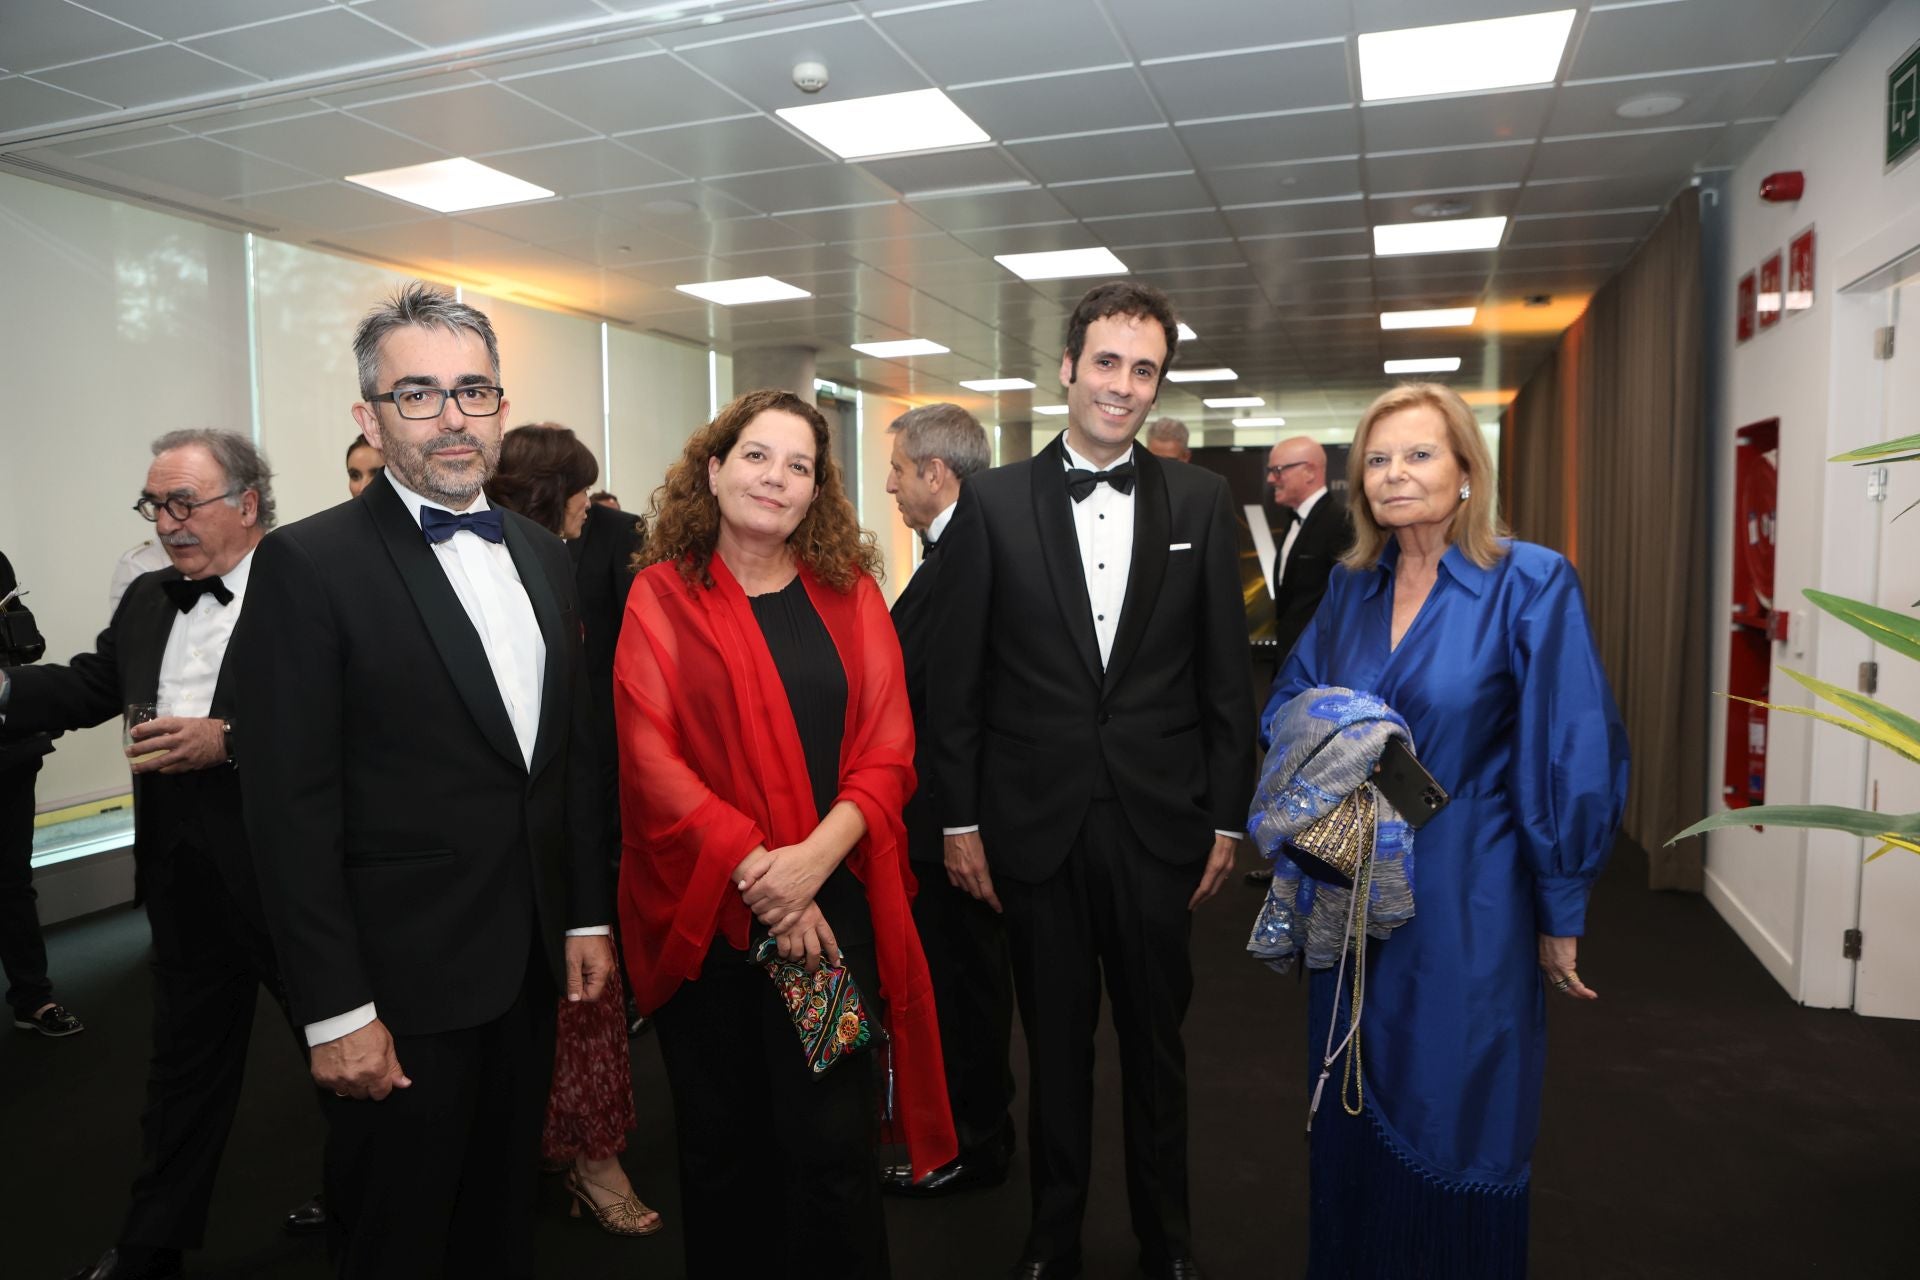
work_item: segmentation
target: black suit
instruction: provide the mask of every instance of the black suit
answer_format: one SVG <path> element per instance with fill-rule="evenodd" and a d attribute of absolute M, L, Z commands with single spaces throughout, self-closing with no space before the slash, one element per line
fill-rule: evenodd
<path fill-rule="evenodd" d="M 644 525 L 636 515 L 590 502 L 581 536 L 567 544 L 574 567 L 583 634 L 585 667 L 595 730 L 595 751 L 601 773 L 601 788 L 607 815 L 605 847 L 609 866 L 616 875 L 621 850 L 618 817 L 618 763 L 612 689 L 612 663 L 634 573 L 633 558 L 644 546 Z"/>
<path fill-rule="evenodd" d="M 342 1275 L 531 1274 L 531 1179 L 551 1067 L 554 995 L 564 980 L 563 931 L 613 919 L 572 569 L 562 542 L 527 519 L 502 511 L 506 544 L 547 648 L 532 764 L 524 758 L 482 641 L 416 521 L 384 474 L 358 498 L 275 532 L 256 553 L 257 588 L 234 642 L 247 821 L 268 914 L 296 1019 L 306 1025 L 374 1003 L 414 1084 L 380 1102 L 329 1099 L 328 1193 Z"/>
<path fill-rule="evenodd" d="M 1314 504 L 1300 528 L 1284 564 L 1276 562 L 1274 591 L 1277 649 L 1281 666 L 1310 623 L 1326 591 L 1333 566 L 1353 544 L 1354 534 L 1343 497 L 1329 490 Z"/>
<path fill-rule="evenodd" d="M 928 708 L 933 649 L 932 604 L 945 552 L 937 542 L 896 600 L 891 612 L 903 655 L 909 700 L 915 724 L 915 764 L 919 785 L 904 810 L 910 857 L 919 888 L 912 909 L 934 986 L 950 1105 L 961 1155 L 1003 1165 L 1013 1087 L 1009 1065 L 1013 996 L 1006 939 L 999 914 L 948 881 L 933 763 L 935 730 Z"/>
<path fill-rule="evenodd" d="M 16 1015 L 30 1015 L 52 999 L 44 941 L 38 919 L 31 861 L 35 810 L 35 784 L 45 756 L 53 749 L 48 733 L 19 733 L 0 724 L 0 962 L 9 983 L 5 998 Z M 0 598 L 18 585 L 13 568 L 4 553 L 0 553 Z M 15 657 L 0 647 L 0 662 L 32 661 L 31 653 Z"/>
<path fill-rule="evenodd" d="M 153 1055 L 143 1116 L 144 1160 L 120 1242 L 149 1248 L 190 1249 L 201 1245 L 212 1185 L 239 1096 L 259 986 L 284 1002 L 263 922 L 243 825 L 239 780 L 235 768 L 223 765 L 187 774 L 134 774 L 136 877 L 151 925 L 155 1015 Z M 182 616 L 163 588 L 183 575 L 169 567 L 143 575 L 130 586 L 92 652 L 75 656 L 67 666 L 39 665 L 12 669 L 7 718 L 11 730 L 63 731 L 99 724 L 120 716 L 129 702 L 156 702 L 164 653 L 175 621 Z M 223 720 L 233 714 L 231 644 L 214 688 L 210 716 Z M 257 567 L 251 574 L 244 607 L 262 579 Z"/>
<path fill-rule="evenodd" d="M 1202 469 L 1134 450 L 1133 538 L 1126 592 L 1108 662 L 1101 659 L 1064 471 L 1066 455 L 1059 439 L 1035 457 L 970 478 L 942 543 L 943 570 L 934 604 L 936 769 L 944 827 L 978 824 L 1006 917 L 1030 1058 L 1034 1220 L 1026 1249 L 1030 1258 L 1076 1254 L 1090 1168 L 1092 1048 L 1103 968 L 1121 1044 L 1128 1179 L 1134 1229 L 1151 1263 L 1188 1254 L 1184 1051 L 1179 1030 L 1191 992 L 1188 899 L 1198 884 L 1217 830 L 1242 830 L 1252 786 L 1252 688 L 1233 521 L 1226 484 Z"/>

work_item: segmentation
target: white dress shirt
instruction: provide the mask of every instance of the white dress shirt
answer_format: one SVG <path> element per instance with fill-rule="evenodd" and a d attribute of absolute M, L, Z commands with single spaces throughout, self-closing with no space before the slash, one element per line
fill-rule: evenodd
<path fill-rule="evenodd" d="M 1135 506 L 1134 493 L 1120 493 L 1111 484 L 1097 484 L 1082 501 L 1070 502 L 1102 667 L 1109 662 L 1130 575 Z M 1133 448 L 1109 464 L 1099 467 L 1077 454 L 1063 439 L 1067 469 L 1106 471 L 1132 461 Z"/>
<path fill-rule="evenodd" d="M 937 543 L 950 523 L 957 506 L 957 500 L 950 504 L 931 520 L 924 536 L 925 543 L 930 546 Z"/>
<path fill-rule="evenodd" d="M 1306 498 L 1295 510 L 1296 518 L 1291 525 L 1282 545 L 1275 573 L 1275 588 L 1283 583 L 1291 552 L 1309 514 L 1329 490 L 1324 484 Z"/>
<path fill-rule="evenodd" d="M 219 577 L 234 598 L 224 607 L 211 592 L 201 596 L 187 612 L 177 614 L 172 623 L 160 667 L 155 709 L 160 716 L 203 718 L 210 716 L 212 699 L 228 643 L 240 615 L 248 583 L 253 552 L 249 551 L 233 569 Z"/>
<path fill-rule="evenodd" d="M 432 544 L 433 552 L 483 645 L 523 756 L 529 768 L 540 718 L 542 683 L 548 653 L 529 597 L 506 544 L 491 542 L 463 528 L 446 541 Z M 377 1020 L 376 1004 L 370 1002 L 353 1010 L 305 1026 L 306 1043 L 313 1047 L 341 1038 Z M 423 506 L 452 510 L 412 491 L 389 469 L 385 474 L 417 525 Z M 566 931 L 569 936 L 611 934 L 610 924 Z M 466 513 L 491 509 L 484 493 L 477 495 Z"/>

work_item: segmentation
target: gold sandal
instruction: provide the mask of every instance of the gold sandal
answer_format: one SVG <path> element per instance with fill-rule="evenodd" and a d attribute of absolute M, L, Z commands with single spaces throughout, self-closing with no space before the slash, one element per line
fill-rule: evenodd
<path fill-rule="evenodd" d="M 659 1214 L 630 1192 L 618 1202 L 610 1206 L 604 1206 L 596 1202 L 582 1184 L 587 1184 L 612 1193 L 613 1189 L 584 1176 L 575 1168 L 569 1168 L 564 1180 L 565 1187 L 573 1198 L 569 1216 L 579 1219 L 583 1205 L 605 1231 L 616 1235 L 637 1237 L 650 1235 L 662 1229 L 663 1221 Z"/>

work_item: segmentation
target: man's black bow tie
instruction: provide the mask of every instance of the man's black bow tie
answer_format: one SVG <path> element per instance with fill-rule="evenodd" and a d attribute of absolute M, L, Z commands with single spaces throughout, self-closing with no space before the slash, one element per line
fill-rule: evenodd
<path fill-rule="evenodd" d="M 930 558 L 937 548 L 937 540 L 930 539 L 924 531 L 918 534 L 922 547 L 922 559 Z"/>
<path fill-rule="evenodd" d="M 203 596 L 211 593 L 222 607 L 230 604 L 234 597 L 233 593 L 217 575 L 196 580 L 182 579 L 165 581 L 161 587 L 181 613 L 189 612 Z"/>
<path fill-rule="evenodd" d="M 499 543 L 504 541 L 503 519 L 496 508 L 458 514 L 433 507 L 424 506 L 419 510 L 422 530 L 429 544 L 447 542 L 458 530 L 465 529 L 490 542 Z"/>
<path fill-rule="evenodd" d="M 1136 464 L 1128 462 L 1107 470 L 1097 471 L 1075 468 L 1070 469 L 1065 472 L 1069 494 L 1076 503 L 1084 500 L 1101 483 L 1108 483 L 1120 494 L 1129 494 L 1134 490 L 1137 476 Z"/>

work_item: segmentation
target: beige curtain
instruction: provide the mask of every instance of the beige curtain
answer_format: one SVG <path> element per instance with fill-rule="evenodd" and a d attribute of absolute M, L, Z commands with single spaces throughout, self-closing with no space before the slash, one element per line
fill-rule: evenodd
<path fill-rule="evenodd" d="M 1595 634 L 1628 730 L 1635 760 L 1623 832 L 1649 853 L 1650 888 L 1700 889 L 1700 842 L 1666 850 L 1664 840 L 1704 814 L 1707 763 L 1708 631 L 1707 445 L 1702 396 L 1704 346 L 1698 199 L 1685 193 L 1622 272 L 1601 289 L 1550 358 L 1519 392 L 1502 425 L 1503 505 L 1516 535 L 1563 550 L 1580 570 Z"/>

